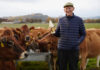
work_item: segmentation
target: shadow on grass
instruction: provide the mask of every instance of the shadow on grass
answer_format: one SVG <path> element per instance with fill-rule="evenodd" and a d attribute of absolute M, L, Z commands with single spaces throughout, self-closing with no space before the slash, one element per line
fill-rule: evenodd
<path fill-rule="evenodd" d="M 17 69 L 18 70 L 49 70 L 48 65 L 48 63 L 44 62 L 18 62 Z"/>
<path fill-rule="evenodd" d="M 85 70 L 100 70 L 100 68 L 94 67 L 96 68 L 88 68 Z"/>

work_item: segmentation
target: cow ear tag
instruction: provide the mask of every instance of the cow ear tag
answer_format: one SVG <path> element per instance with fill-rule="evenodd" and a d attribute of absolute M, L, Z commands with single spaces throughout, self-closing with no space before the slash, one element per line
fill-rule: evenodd
<path fill-rule="evenodd" d="M 26 45 L 29 45 L 28 41 L 27 43 L 26 41 Z"/>
<path fill-rule="evenodd" d="M 1 47 L 4 47 L 4 45 L 1 41 Z"/>

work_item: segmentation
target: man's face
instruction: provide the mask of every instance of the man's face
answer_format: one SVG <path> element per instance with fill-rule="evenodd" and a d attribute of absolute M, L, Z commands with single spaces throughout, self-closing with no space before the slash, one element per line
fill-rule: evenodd
<path fill-rule="evenodd" d="M 64 11 L 67 15 L 68 16 L 72 16 L 73 15 L 74 7 L 68 6 L 69 7 L 65 7 L 64 10 Z"/>

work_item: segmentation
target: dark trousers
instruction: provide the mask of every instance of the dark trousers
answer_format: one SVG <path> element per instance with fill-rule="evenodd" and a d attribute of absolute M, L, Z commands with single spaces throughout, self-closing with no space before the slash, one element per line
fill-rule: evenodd
<path fill-rule="evenodd" d="M 69 67 L 69 70 L 78 70 L 78 66 L 79 56 L 79 50 L 58 50 L 58 60 L 59 70 L 67 70 L 68 69 L 67 66 Z"/>

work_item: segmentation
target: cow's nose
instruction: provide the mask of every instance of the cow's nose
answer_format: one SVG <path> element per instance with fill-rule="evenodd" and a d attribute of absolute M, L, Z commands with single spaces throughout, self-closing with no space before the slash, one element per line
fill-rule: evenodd
<path fill-rule="evenodd" d="M 28 36 L 26 36 L 26 41 L 29 41 L 30 39 L 30 37 Z"/>
<path fill-rule="evenodd" d="M 40 49 L 36 49 L 36 52 L 40 52 Z"/>
<path fill-rule="evenodd" d="M 26 58 L 27 56 L 28 58 L 28 54 L 27 53 L 24 54 Z"/>

